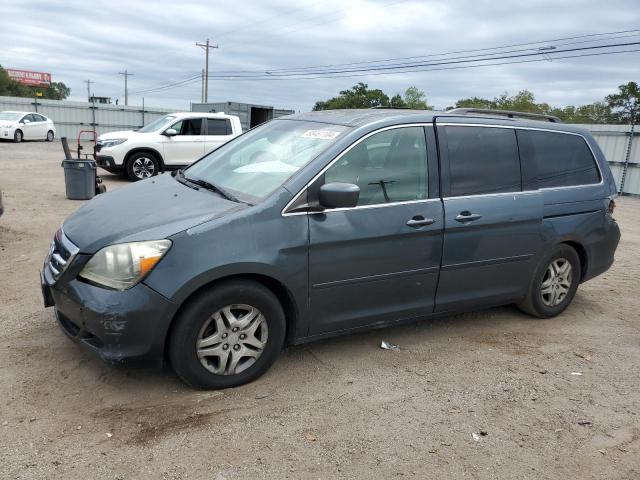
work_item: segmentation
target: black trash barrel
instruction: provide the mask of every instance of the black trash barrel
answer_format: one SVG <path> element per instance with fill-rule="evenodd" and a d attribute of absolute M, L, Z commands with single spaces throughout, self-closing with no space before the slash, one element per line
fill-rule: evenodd
<path fill-rule="evenodd" d="M 72 159 L 66 159 L 61 163 L 64 169 L 66 192 L 67 198 L 73 200 L 87 200 L 95 197 L 96 185 L 96 173 L 97 167 L 96 162 L 92 160 Z"/>

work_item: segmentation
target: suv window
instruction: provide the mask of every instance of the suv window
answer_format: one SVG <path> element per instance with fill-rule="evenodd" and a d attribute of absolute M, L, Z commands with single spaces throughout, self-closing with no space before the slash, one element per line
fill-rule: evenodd
<path fill-rule="evenodd" d="M 427 160 L 425 134 L 422 127 L 402 127 L 388 130 L 375 134 L 358 143 L 339 159 L 325 173 L 324 183 L 341 182 L 356 184 L 360 189 L 358 205 L 369 205 L 426 199 L 428 195 L 427 183 Z"/>
<path fill-rule="evenodd" d="M 599 183 L 600 177 L 598 169 L 592 154 L 585 140 L 581 136 L 569 134 L 543 131 L 519 130 L 517 133 L 526 188 L 532 189 L 584 185 Z"/>
<path fill-rule="evenodd" d="M 202 118 L 194 118 L 190 119 L 184 119 L 179 121 L 175 123 L 169 128 L 173 128 L 177 131 L 178 135 L 201 135 Z"/>
<path fill-rule="evenodd" d="M 207 118 L 207 135 L 232 135 L 231 123 L 229 119 L 219 119 Z"/>
<path fill-rule="evenodd" d="M 455 126 L 446 128 L 450 185 L 450 196 L 474 195 L 521 191 L 521 174 L 517 143 L 514 130 L 510 128 L 502 128 Z"/>

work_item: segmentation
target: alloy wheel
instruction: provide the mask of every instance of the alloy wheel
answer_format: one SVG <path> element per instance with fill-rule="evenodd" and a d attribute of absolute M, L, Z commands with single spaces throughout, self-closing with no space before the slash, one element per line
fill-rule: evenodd
<path fill-rule="evenodd" d="M 50 142 L 53 141 L 54 135 L 52 131 L 48 131 L 46 139 Z"/>
<path fill-rule="evenodd" d="M 152 177 L 155 173 L 155 165 L 152 159 L 145 157 L 142 157 L 135 159 L 132 165 L 132 169 L 133 173 L 137 178 L 142 179 Z"/>
<path fill-rule="evenodd" d="M 541 297 L 544 304 L 549 307 L 555 307 L 564 301 L 571 287 L 572 281 L 572 267 L 570 262 L 564 258 L 556 258 L 548 266 L 542 281 L 540 288 Z"/>
<path fill-rule="evenodd" d="M 233 375 L 238 374 L 250 367 L 260 358 L 268 341 L 268 326 L 264 315 L 255 307 L 242 304 L 232 304 L 224 307 L 216 311 L 204 324 L 200 330 L 196 342 L 196 349 L 198 358 L 203 367 L 212 373 L 219 375 Z"/>
<path fill-rule="evenodd" d="M 22 132 L 18 130 L 18 131 L 15 132 L 14 137 L 16 142 L 18 143 L 22 141 L 23 140 L 23 136 Z"/>

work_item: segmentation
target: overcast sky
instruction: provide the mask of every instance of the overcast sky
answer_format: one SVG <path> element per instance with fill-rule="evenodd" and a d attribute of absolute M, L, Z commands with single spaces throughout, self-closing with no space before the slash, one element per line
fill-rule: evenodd
<path fill-rule="evenodd" d="M 73 100 L 86 100 L 86 79 L 93 79 L 92 94 L 124 99 L 123 77 L 117 73 L 126 69 L 135 75 L 129 78 L 130 104 L 140 104 L 144 95 L 135 92 L 198 75 L 204 64 L 204 52 L 194 44 L 209 38 L 221 48 L 211 51 L 210 73 L 234 70 L 272 71 L 278 69 L 435 54 L 640 28 L 640 1 L 564 0 L 497 1 L 473 0 L 418 1 L 414 0 L 318 0 L 170 1 L 53 1 L 22 0 L 3 3 L 0 15 L 0 64 L 4 67 L 50 72 L 54 81 L 61 81 L 71 88 Z M 456 99 L 473 96 L 490 97 L 527 88 L 535 93 L 537 100 L 560 106 L 593 102 L 614 91 L 619 84 L 640 79 L 640 52 L 613 55 L 464 69 L 327 79 L 272 81 L 211 80 L 208 100 L 248 102 L 305 111 L 311 109 L 316 100 L 326 99 L 361 80 L 392 95 L 414 85 L 426 92 L 429 102 L 440 109 L 454 103 Z M 190 101 L 200 102 L 201 87 L 199 82 L 160 92 L 144 94 L 146 105 L 188 110 Z M 640 41 L 640 34 L 618 40 L 626 42 Z"/>

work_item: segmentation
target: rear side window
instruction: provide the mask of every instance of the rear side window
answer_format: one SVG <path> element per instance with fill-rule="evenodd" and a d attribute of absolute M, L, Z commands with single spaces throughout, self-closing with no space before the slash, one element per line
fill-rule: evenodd
<path fill-rule="evenodd" d="M 217 119 L 207 118 L 207 135 L 232 135 L 231 127 L 231 123 L 229 119 Z"/>
<path fill-rule="evenodd" d="M 449 196 L 479 195 L 486 194 L 521 191 L 521 176 L 516 137 L 513 129 L 507 128 L 499 128 L 456 126 L 446 127 L 450 186 Z"/>
<path fill-rule="evenodd" d="M 598 169 L 592 154 L 585 140 L 581 136 L 561 133 L 527 130 L 519 130 L 517 133 L 526 189 L 562 187 L 594 184 L 599 183 L 600 177 Z"/>

